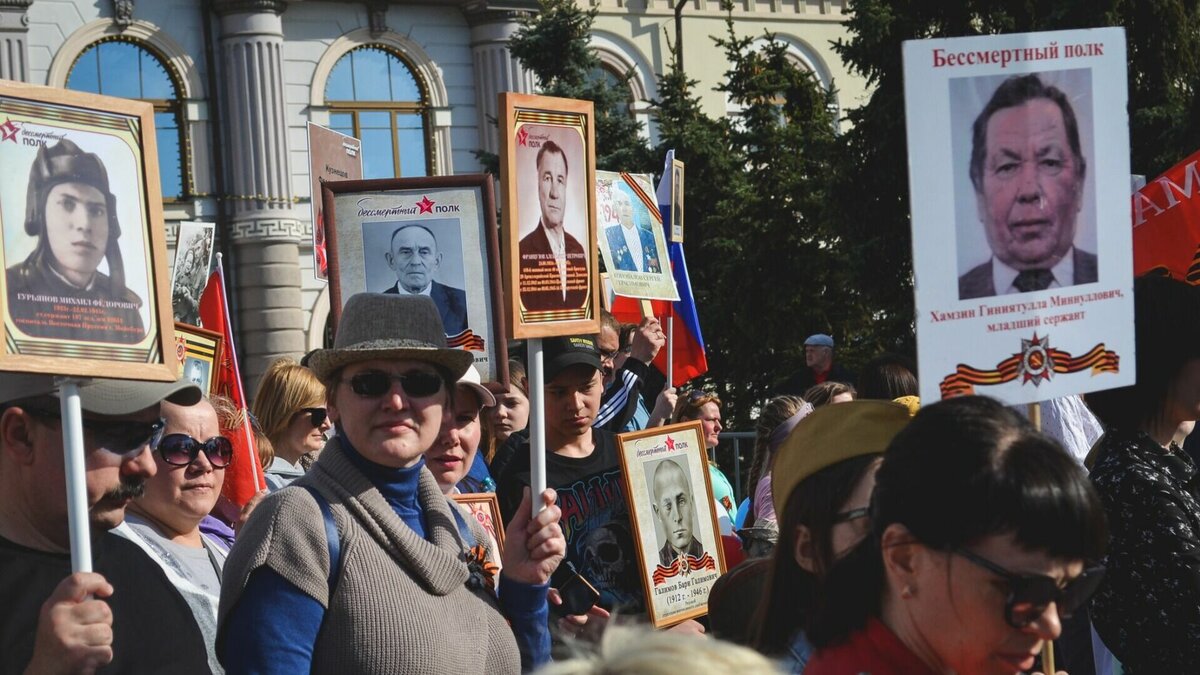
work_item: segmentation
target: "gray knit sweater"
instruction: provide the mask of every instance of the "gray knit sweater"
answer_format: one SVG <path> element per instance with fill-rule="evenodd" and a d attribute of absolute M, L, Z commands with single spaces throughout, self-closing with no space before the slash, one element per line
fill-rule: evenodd
<path fill-rule="evenodd" d="M 417 496 L 425 513 L 426 541 L 404 524 L 383 497 L 345 455 L 336 438 L 329 442 L 310 472 L 292 486 L 271 494 L 258 506 L 240 534 L 224 566 L 219 621 L 223 629 L 253 570 L 266 566 L 326 607 L 327 612 L 313 652 L 312 673 L 498 674 L 520 672 L 520 658 L 514 637 L 491 592 L 467 589 L 468 569 L 463 559 L 464 545 L 447 500 L 426 468 L 422 470 Z M 312 485 L 328 500 L 341 537 L 341 575 L 332 600 L 328 596 L 329 553 L 320 509 L 310 494 L 296 485 Z M 479 541 L 487 541 L 481 530 L 472 530 Z"/>

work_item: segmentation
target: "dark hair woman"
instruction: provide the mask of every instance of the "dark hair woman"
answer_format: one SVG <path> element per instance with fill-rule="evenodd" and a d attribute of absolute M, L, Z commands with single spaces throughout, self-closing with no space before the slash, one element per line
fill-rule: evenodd
<path fill-rule="evenodd" d="M 817 650 L 804 673 L 812 675 L 867 671 L 877 675 L 968 673 L 975 675 L 1011 675 L 1030 670 L 1045 641 L 1055 639 L 1061 632 L 1060 618 L 1079 610 L 1101 581 L 1102 569 L 1088 566 L 1103 554 L 1107 533 L 1099 499 L 1080 466 L 1055 441 L 1035 431 L 1024 418 L 992 399 L 967 395 L 925 406 L 890 443 L 879 469 L 870 508 L 871 534 L 832 567 L 821 588 L 807 634 Z"/>
<path fill-rule="evenodd" d="M 818 582 L 841 556 L 870 530 L 866 510 L 874 484 L 874 475 L 887 444 L 909 421 L 908 409 L 900 405 L 881 401 L 855 401 L 818 409 L 799 422 L 777 452 L 771 475 L 779 525 L 779 540 L 772 559 L 759 615 L 756 619 L 756 647 L 765 654 L 779 657 L 786 672 L 802 673 L 812 651 L 804 631 Z"/>
<path fill-rule="evenodd" d="M 857 398 L 864 399 L 894 400 L 902 397 L 919 395 L 918 383 L 915 373 L 915 366 L 911 360 L 898 354 L 884 353 L 870 360 L 860 371 L 857 382 Z"/>
<path fill-rule="evenodd" d="M 1090 453 L 1091 479 L 1099 493 L 1112 530 L 1106 563 L 1108 577 L 1089 607 L 1092 622 L 1103 641 L 1129 674 L 1194 672 L 1200 662 L 1200 507 L 1196 487 L 1197 465 L 1172 439 L 1180 425 L 1200 417 L 1200 288 L 1166 278 L 1146 277 L 1134 281 L 1137 352 L 1136 385 L 1087 395 L 1085 399 L 1107 431 Z"/>

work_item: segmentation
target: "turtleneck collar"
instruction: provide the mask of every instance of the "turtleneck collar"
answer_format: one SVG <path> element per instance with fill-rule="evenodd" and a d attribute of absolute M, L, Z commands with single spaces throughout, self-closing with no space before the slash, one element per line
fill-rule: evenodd
<path fill-rule="evenodd" d="M 403 468 L 394 468 L 381 465 L 365 458 L 355 449 L 343 432 L 339 430 L 338 435 L 340 444 L 346 456 L 356 468 L 366 476 L 402 520 L 421 536 L 425 538 L 424 511 L 418 499 L 419 479 L 425 464 L 423 456 L 414 466 Z"/>

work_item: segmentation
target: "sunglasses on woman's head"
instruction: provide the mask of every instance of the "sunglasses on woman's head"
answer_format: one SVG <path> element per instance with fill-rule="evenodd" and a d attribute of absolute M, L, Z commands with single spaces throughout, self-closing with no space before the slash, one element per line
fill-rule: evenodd
<path fill-rule="evenodd" d="M 1056 605 L 1059 617 L 1065 619 L 1070 618 L 1097 590 L 1106 570 L 1099 566 L 1085 569 L 1081 574 L 1060 587 L 1055 579 L 1047 575 L 1014 573 L 989 560 L 962 548 L 954 548 L 953 553 L 1005 579 L 1009 587 L 1009 594 L 1005 607 L 1005 620 L 1015 628 L 1023 628 L 1037 620 L 1052 602 Z"/>
<path fill-rule="evenodd" d="M 84 418 L 82 424 L 84 430 L 91 434 L 95 446 L 117 455 L 126 456 L 137 456 L 146 445 L 154 447 L 161 437 L 166 422 L 161 419 L 151 422 L 145 422 L 130 420 L 100 420 Z M 24 409 L 28 414 L 45 419 L 61 420 L 60 411 L 29 407 Z"/>
<path fill-rule="evenodd" d="M 302 408 L 295 415 L 305 414 L 309 415 L 313 428 L 319 428 L 324 424 L 327 418 L 327 410 L 324 408 L 313 407 L 311 408 Z"/>
<path fill-rule="evenodd" d="M 225 468 L 230 464 L 233 458 L 233 450 L 232 443 L 226 438 L 222 436 L 216 436 L 202 442 L 186 434 L 169 434 L 160 440 L 155 449 L 166 463 L 176 466 L 188 466 L 197 460 L 200 450 L 203 450 L 210 464 L 215 468 Z"/>
<path fill-rule="evenodd" d="M 439 374 L 420 370 L 414 370 L 403 374 L 395 375 L 380 371 L 366 371 L 355 374 L 346 380 L 355 394 L 365 398 L 375 398 L 385 395 L 390 391 L 392 382 L 397 381 L 408 396 L 418 398 L 429 397 L 441 391 L 443 383 L 442 378 Z"/>

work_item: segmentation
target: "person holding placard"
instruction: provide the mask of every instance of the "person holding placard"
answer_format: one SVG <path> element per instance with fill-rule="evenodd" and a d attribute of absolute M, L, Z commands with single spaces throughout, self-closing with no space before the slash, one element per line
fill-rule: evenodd
<path fill-rule="evenodd" d="M 970 299 L 1064 287 L 1098 281 L 1097 255 L 1074 246 L 1082 202 L 1087 163 L 1082 154 L 1078 124 L 1067 94 L 1056 87 L 1045 85 L 1036 73 L 1007 78 L 996 90 L 974 122 L 969 173 L 976 194 L 977 210 L 993 257 L 959 277 L 959 299 Z"/>
<path fill-rule="evenodd" d="M 52 146 L 40 146 L 29 175 L 24 232 L 38 241 L 35 249 L 24 261 L 6 269 L 8 311 L 20 332 L 34 337 L 93 341 L 124 344 L 140 342 L 147 334 L 139 311 L 143 300 L 125 286 L 125 272 L 120 244 L 121 230 L 116 211 L 116 199 L 109 188 L 108 173 L 98 154 L 87 153 L 65 137 Z M 104 260 L 109 265 L 107 275 L 97 269 Z"/>
<path fill-rule="evenodd" d="M 135 545 L 110 531 L 123 523 L 127 504 L 143 493 L 145 482 L 157 473 L 151 449 L 162 436 L 161 400 L 189 406 L 200 400 L 201 390 L 189 383 L 95 380 L 79 388 L 82 412 L 86 497 L 91 530 L 94 572 L 72 574 L 60 402 L 51 376 L 4 373 L 0 380 L 0 601 L 0 673 L 90 672 L 105 665 L 109 672 L 148 673 L 210 673 L 202 636 L 187 604 L 157 565 Z"/>

